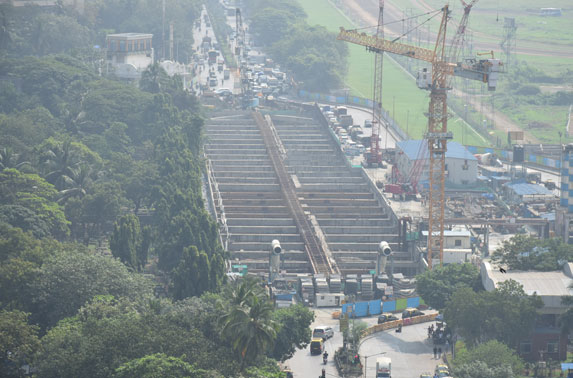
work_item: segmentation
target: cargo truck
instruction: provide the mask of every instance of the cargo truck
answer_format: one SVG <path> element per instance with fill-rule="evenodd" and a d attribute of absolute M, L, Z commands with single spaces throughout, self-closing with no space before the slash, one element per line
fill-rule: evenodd
<path fill-rule="evenodd" d="M 391 359 L 388 357 L 381 357 L 376 359 L 376 378 L 391 378 Z"/>

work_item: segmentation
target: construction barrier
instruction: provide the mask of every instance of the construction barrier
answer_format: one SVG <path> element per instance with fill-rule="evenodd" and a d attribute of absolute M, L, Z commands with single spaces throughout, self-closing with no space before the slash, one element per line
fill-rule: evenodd
<path fill-rule="evenodd" d="M 427 322 L 434 321 L 438 313 L 433 313 L 435 314 L 430 314 L 418 316 L 401 320 L 392 321 L 376 325 L 369 327 L 362 332 L 361 337 L 365 337 L 372 334 L 390 329 L 397 328 L 401 324 L 405 326 Z"/>
<path fill-rule="evenodd" d="M 360 317 L 377 315 L 383 312 L 395 312 L 402 311 L 407 308 L 414 308 L 424 304 L 423 300 L 419 297 L 412 297 L 408 298 L 402 298 L 390 301 L 383 302 L 380 300 L 374 300 L 366 302 L 346 303 L 342 305 L 341 314 L 346 314 L 350 317 Z"/>

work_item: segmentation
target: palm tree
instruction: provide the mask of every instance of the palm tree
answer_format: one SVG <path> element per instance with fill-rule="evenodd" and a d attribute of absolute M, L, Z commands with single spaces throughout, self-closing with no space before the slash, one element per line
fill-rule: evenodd
<path fill-rule="evenodd" d="M 273 306 L 260 286 L 254 280 L 244 279 L 232 286 L 226 293 L 230 305 L 220 318 L 222 326 L 221 334 L 230 340 L 233 349 L 238 355 L 241 361 L 241 371 L 245 366 L 245 364 L 254 360 L 260 355 L 265 354 L 265 350 L 272 346 L 277 334 L 278 324 L 272 320 Z"/>
<path fill-rule="evenodd" d="M 26 165 L 30 165 L 30 163 L 26 161 L 19 161 L 20 155 L 15 153 L 14 153 L 12 149 L 8 147 L 9 148 L 3 147 L 5 148 L 0 149 L 0 171 L 3 171 L 5 169 L 12 168 L 19 169 Z"/>
<path fill-rule="evenodd" d="M 64 175 L 63 178 L 66 188 L 60 191 L 60 197 L 57 202 L 66 202 L 70 198 L 74 197 L 83 198 L 87 193 L 87 188 L 92 184 L 93 180 L 94 172 L 92 168 L 84 164 L 74 168 L 70 168 L 70 175 L 68 176 Z"/>
<path fill-rule="evenodd" d="M 66 180 L 73 175 L 73 169 L 81 163 L 71 145 L 71 141 L 66 139 L 61 146 L 57 146 L 47 151 L 44 158 L 44 164 L 46 165 L 48 172 L 45 176 L 45 179 L 49 182 L 55 185 L 58 190 L 65 190 Z"/>

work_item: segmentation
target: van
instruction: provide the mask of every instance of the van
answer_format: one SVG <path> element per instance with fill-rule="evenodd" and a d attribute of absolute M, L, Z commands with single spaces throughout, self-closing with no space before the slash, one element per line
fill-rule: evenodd
<path fill-rule="evenodd" d="M 334 336 L 334 330 L 329 326 L 320 326 L 314 328 L 312 337 L 315 338 L 321 338 L 325 340 Z"/>
<path fill-rule="evenodd" d="M 424 315 L 424 313 L 415 308 L 407 308 L 403 311 L 402 315 L 402 319 L 409 318 L 417 316 Z"/>
<path fill-rule="evenodd" d="M 311 355 L 322 354 L 324 345 L 323 343 L 323 339 L 321 338 L 314 338 L 311 340 L 310 347 L 310 351 Z"/>

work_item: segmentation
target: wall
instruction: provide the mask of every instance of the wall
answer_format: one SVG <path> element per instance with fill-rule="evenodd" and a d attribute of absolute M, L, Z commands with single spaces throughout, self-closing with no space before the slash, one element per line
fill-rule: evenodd
<path fill-rule="evenodd" d="M 457 185 L 471 185 L 475 183 L 477 179 L 477 160 L 468 160 L 456 158 L 446 158 L 446 162 L 448 173 L 446 179 L 446 181 L 450 182 Z M 466 170 L 463 169 L 464 165 L 468 165 Z"/>

